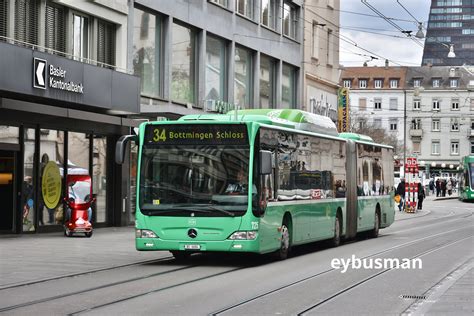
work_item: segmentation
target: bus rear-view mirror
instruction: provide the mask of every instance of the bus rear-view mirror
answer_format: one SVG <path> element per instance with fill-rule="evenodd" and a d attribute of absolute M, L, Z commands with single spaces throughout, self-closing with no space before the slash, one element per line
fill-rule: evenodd
<path fill-rule="evenodd" d="M 120 137 L 116 144 L 115 156 L 115 160 L 117 164 L 123 164 L 123 163 L 125 159 L 125 154 L 128 144 L 129 140 L 130 141 L 138 142 L 138 136 L 136 135 L 126 135 Z"/>

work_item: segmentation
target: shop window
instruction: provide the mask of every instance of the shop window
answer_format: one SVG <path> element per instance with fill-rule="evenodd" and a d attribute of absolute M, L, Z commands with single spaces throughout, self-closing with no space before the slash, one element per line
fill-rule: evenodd
<path fill-rule="evenodd" d="M 173 33 L 172 40 L 172 79 L 171 96 L 172 100 L 178 102 L 186 104 L 194 104 L 195 100 L 195 94 L 196 58 L 195 54 L 196 50 L 196 31 L 178 24 L 174 23 L 172 29 Z"/>
<path fill-rule="evenodd" d="M 162 28 L 162 22 L 160 16 L 149 13 L 138 9 L 134 9 L 134 24 L 135 22 L 133 41 L 133 62 L 134 74 L 140 77 L 141 89 L 141 94 L 145 96 L 154 97 L 158 97 L 162 96 L 161 70 Z"/>
<path fill-rule="evenodd" d="M 275 82 L 274 77 L 275 79 L 275 70 L 276 66 L 274 60 L 268 57 L 261 55 L 260 62 L 260 108 L 274 108 L 274 100 Z"/>
<path fill-rule="evenodd" d="M 225 101 L 226 74 L 226 42 L 216 37 L 208 35 L 206 38 L 206 83 L 205 100 L 218 100 Z"/>
<path fill-rule="evenodd" d="M 234 82 L 234 103 L 242 108 L 249 108 L 251 103 L 252 81 L 252 71 L 253 67 L 252 60 L 252 51 L 239 47 L 235 47 Z"/>
<path fill-rule="evenodd" d="M 96 199 L 96 201 L 93 210 L 93 214 L 92 218 L 97 222 L 106 222 L 107 206 L 106 202 L 107 172 L 107 138 L 102 136 L 94 136 L 93 143 L 93 160 L 92 158 L 93 168 L 92 182 L 93 188 L 93 195 Z"/>
<path fill-rule="evenodd" d="M 22 228 L 23 232 L 32 232 L 36 230 L 35 221 L 36 218 L 35 213 L 35 208 L 37 201 L 35 201 L 35 193 L 36 189 L 35 184 L 34 160 L 35 148 L 35 130 L 26 128 L 24 130 L 24 145 L 23 178 L 21 197 L 22 221 Z"/>
<path fill-rule="evenodd" d="M 65 136 L 63 131 L 40 129 L 40 154 L 39 175 L 40 179 L 39 183 L 40 187 L 37 191 L 38 195 L 38 222 L 40 226 L 47 225 L 59 225 L 63 224 L 64 216 L 64 212 L 62 200 L 63 199 L 64 175 L 64 140 Z M 58 187 L 58 181 L 53 174 L 59 172 L 61 179 Z"/>
<path fill-rule="evenodd" d="M 283 64 L 282 73 L 282 108 L 295 108 L 296 104 L 296 75 L 297 71 L 296 68 L 286 64 Z"/>
<path fill-rule="evenodd" d="M 10 126 L 0 125 L 0 143 L 19 144 L 19 129 L 18 127 Z"/>

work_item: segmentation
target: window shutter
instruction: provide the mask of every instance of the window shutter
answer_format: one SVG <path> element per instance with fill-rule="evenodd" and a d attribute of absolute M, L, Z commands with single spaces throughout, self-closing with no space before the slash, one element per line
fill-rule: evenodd
<path fill-rule="evenodd" d="M 61 52 L 65 52 L 66 41 L 66 37 L 65 12 L 64 8 L 58 6 L 52 5 L 49 1 L 46 5 L 45 22 L 45 47 Z"/>
<path fill-rule="evenodd" d="M 37 45 L 38 23 L 38 12 L 39 0 L 15 0 L 15 26 L 14 35 L 16 40 L 30 44 Z"/>
<path fill-rule="evenodd" d="M 0 41 L 5 41 L 5 37 L 7 36 L 7 16 L 8 0 L 0 0 L 0 37 L 1 35 Z"/>
<path fill-rule="evenodd" d="M 108 23 L 104 21 L 98 21 L 98 39 L 97 50 L 98 48 L 97 56 L 97 60 L 101 63 L 108 64 L 104 66 L 111 65 L 115 65 L 115 25 Z"/>

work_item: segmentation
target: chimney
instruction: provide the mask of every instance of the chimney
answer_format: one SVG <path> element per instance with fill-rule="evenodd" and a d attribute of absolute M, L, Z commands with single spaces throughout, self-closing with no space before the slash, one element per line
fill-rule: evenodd
<path fill-rule="evenodd" d="M 387 58 L 385 61 L 385 68 L 386 70 L 389 66 L 389 62 Z"/>

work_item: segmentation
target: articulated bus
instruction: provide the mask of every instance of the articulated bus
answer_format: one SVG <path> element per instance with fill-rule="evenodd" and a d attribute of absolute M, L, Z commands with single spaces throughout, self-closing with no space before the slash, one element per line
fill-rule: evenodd
<path fill-rule="evenodd" d="M 393 224 L 395 214 L 393 196 L 393 147 L 374 143 L 370 137 L 349 133 L 338 134 L 335 125 L 329 118 L 298 110 L 259 109 L 234 111 L 227 114 L 187 115 L 175 121 L 146 122 L 140 125 L 138 135 L 122 136 L 116 147 L 116 162 L 123 163 L 127 142 L 133 140 L 139 144 L 138 160 L 136 222 L 136 249 L 140 251 L 169 250 L 176 258 L 183 259 L 195 252 L 246 252 L 263 254 L 270 253 L 281 259 L 286 258 L 292 246 L 328 239 L 332 245 L 338 246 L 343 238 L 350 239 L 360 232 L 366 232 L 376 238 L 380 229 Z"/>
<path fill-rule="evenodd" d="M 465 156 L 461 159 L 460 166 L 459 192 L 459 199 L 463 201 L 474 201 L 474 156 Z"/>

